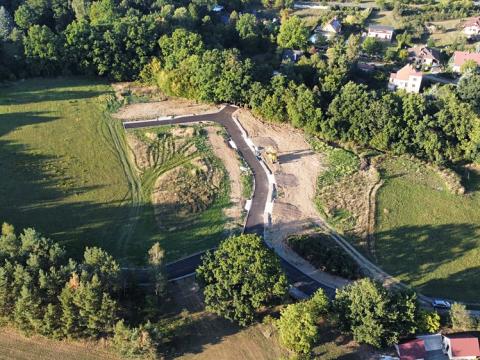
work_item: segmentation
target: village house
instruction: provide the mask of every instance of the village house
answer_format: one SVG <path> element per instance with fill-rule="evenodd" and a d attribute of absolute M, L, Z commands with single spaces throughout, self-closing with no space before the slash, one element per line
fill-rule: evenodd
<path fill-rule="evenodd" d="M 475 17 L 467 20 L 463 25 L 463 33 L 469 37 L 475 37 L 479 35 L 480 35 L 480 17 Z"/>
<path fill-rule="evenodd" d="M 455 72 L 459 73 L 461 72 L 461 68 L 464 63 L 469 60 L 473 60 L 474 61 L 480 66 L 480 53 L 472 53 L 464 51 L 455 51 L 451 61 L 452 70 Z"/>
<path fill-rule="evenodd" d="M 315 34 L 312 34 L 310 38 L 310 42 L 315 43 L 317 42 L 318 38 L 319 35 L 323 36 L 328 39 L 330 39 L 336 35 L 340 34 L 342 26 L 340 20 L 339 22 L 338 18 L 334 17 L 330 21 L 326 22 L 323 26 L 319 25 L 315 28 L 314 33 Z"/>
<path fill-rule="evenodd" d="M 388 89 L 393 91 L 398 89 L 402 89 L 408 92 L 420 93 L 420 90 L 423 76 L 422 72 L 416 70 L 413 65 L 408 64 L 395 73 L 391 73 L 388 86 Z"/>
<path fill-rule="evenodd" d="M 416 46 L 408 49 L 408 60 L 417 64 L 422 65 L 435 66 L 439 66 L 441 59 L 440 52 L 436 49 L 430 48 L 426 46 Z"/>
<path fill-rule="evenodd" d="M 435 334 L 419 336 L 414 339 L 406 341 L 400 344 L 394 345 L 400 360 L 426 360 L 430 359 L 435 360 L 473 360 L 480 356 L 479 342 L 477 338 L 472 336 L 467 336 L 463 334 L 456 334 L 448 335 Z"/>
<path fill-rule="evenodd" d="M 444 335 L 446 336 L 442 336 L 443 340 L 442 342 L 443 346 L 443 350 L 450 360 L 474 360 L 480 357 L 480 348 L 478 339 L 476 337 L 468 336 L 460 336 L 462 337 Z"/>
<path fill-rule="evenodd" d="M 391 42 L 393 37 L 394 32 L 394 28 L 387 26 L 373 25 L 369 25 L 368 30 L 367 37 L 372 37 L 378 39 L 378 40 L 387 41 Z"/>

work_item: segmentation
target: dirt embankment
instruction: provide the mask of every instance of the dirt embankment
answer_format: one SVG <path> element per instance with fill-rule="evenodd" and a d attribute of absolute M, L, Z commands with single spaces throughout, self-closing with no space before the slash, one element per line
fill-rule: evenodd
<path fill-rule="evenodd" d="M 231 206 L 224 211 L 226 216 L 233 222 L 241 226 L 242 209 L 245 201 L 242 196 L 242 191 L 240 161 L 237 152 L 228 145 L 221 134 L 219 134 L 219 127 L 214 126 L 210 126 L 205 128 L 206 129 L 208 138 L 215 156 L 221 160 L 227 172 L 230 185 L 230 196 Z"/>
<path fill-rule="evenodd" d="M 255 118 L 249 111 L 242 109 L 237 112 L 239 120 L 257 147 L 263 148 L 272 147 L 277 149 L 278 163 L 269 165 L 275 174 L 278 190 L 278 196 L 273 209 L 272 226 L 269 232 L 270 238 L 274 241 L 282 241 L 292 234 L 301 232 L 312 225 L 314 219 L 319 219 L 314 203 L 317 177 L 324 168 L 324 160 L 322 156 L 311 149 L 310 145 L 305 140 L 304 133 L 291 127 L 292 126 L 265 123 Z"/>

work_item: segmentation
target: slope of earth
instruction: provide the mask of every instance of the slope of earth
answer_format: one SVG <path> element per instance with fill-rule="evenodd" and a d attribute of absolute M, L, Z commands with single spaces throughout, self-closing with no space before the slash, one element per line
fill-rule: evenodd
<path fill-rule="evenodd" d="M 402 281 L 417 288 L 426 295 L 442 297 L 470 302 L 478 302 L 478 291 L 480 281 L 480 172 L 471 168 L 459 168 L 466 190 L 466 195 L 455 195 L 448 191 L 443 180 L 433 171 L 421 164 L 404 158 L 393 158 L 383 162 L 380 169 L 385 182 L 378 192 L 376 217 L 375 250 L 378 262 L 387 272 L 398 277 Z"/>
<path fill-rule="evenodd" d="M 31 360 L 29 359 L 44 360 L 62 359 L 69 360 L 120 360 L 119 358 L 109 353 L 97 345 L 77 342 L 54 341 L 39 337 L 33 337 L 27 338 L 22 335 L 17 333 L 10 329 L 2 328 L 0 331 L 0 360 Z"/>
<path fill-rule="evenodd" d="M 18 229 L 33 227 L 63 243 L 72 256 L 82 255 L 85 246 L 100 246 L 116 255 L 120 255 L 116 242 L 121 237 L 119 224 L 124 223 L 129 215 L 131 195 L 119 155 L 113 145 L 109 128 L 108 116 L 104 112 L 102 96 L 111 92 L 110 86 L 97 80 L 81 78 L 57 78 L 53 79 L 31 79 L 2 86 L 0 93 L 0 220 L 10 222 Z"/>

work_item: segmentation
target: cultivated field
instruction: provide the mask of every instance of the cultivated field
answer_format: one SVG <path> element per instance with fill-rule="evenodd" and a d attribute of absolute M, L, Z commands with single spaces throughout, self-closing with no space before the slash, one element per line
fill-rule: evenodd
<path fill-rule="evenodd" d="M 395 275 L 401 280 L 416 287 L 425 294 L 478 303 L 478 289 L 480 285 L 480 204 L 480 172 L 462 169 L 467 193 L 463 195 L 454 195 L 447 191 L 444 182 L 435 172 L 416 162 L 402 158 L 386 160 L 380 167 L 385 183 L 378 193 L 376 219 L 375 252 L 379 264 L 389 273 Z"/>
<path fill-rule="evenodd" d="M 120 225 L 129 217 L 130 190 L 117 152 L 112 144 L 100 97 L 110 91 L 109 85 L 95 80 L 71 78 L 53 79 L 32 79 L 3 86 L 0 91 L 0 161 L 2 169 L 0 179 L 0 221 L 12 222 L 18 229 L 33 227 L 64 244 L 73 256 L 81 255 L 85 246 L 98 245 L 120 257 L 117 242 L 123 240 Z"/>

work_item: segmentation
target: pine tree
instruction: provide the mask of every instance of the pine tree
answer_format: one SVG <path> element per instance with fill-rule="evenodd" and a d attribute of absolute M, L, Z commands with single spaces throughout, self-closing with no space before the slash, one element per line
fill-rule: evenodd
<path fill-rule="evenodd" d="M 42 335 L 49 337 L 56 338 L 60 338 L 62 334 L 60 327 L 61 326 L 60 319 L 59 309 L 57 305 L 49 303 L 46 308 L 41 325 L 40 331 Z"/>
<path fill-rule="evenodd" d="M 13 304 L 12 304 L 10 284 L 10 280 L 9 275 L 5 267 L 0 267 L 0 316 L 5 317 L 10 315 Z"/>
<path fill-rule="evenodd" d="M 71 280 L 76 278 L 74 273 L 70 282 L 66 284 L 61 293 L 59 297 L 61 314 L 60 318 L 60 322 L 63 335 L 69 337 L 73 337 L 79 332 L 78 323 L 78 310 L 74 302 L 74 298 L 77 284 Z M 78 275 L 76 279 L 78 282 Z"/>
<path fill-rule="evenodd" d="M 111 298 L 109 294 L 102 291 L 102 285 L 96 274 L 90 282 L 81 282 L 79 287 L 75 294 L 74 303 L 78 307 L 79 315 L 79 326 L 84 336 L 91 337 L 95 337 L 101 334 L 109 333 L 113 330 L 113 326 L 117 319 L 116 315 L 117 309 L 117 303 Z"/>
<path fill-rule="evenodd" d="M 14 320 L 18 328 L 22 331 L 27 334 L 38 331 L 41 323 L 42 317 L 41 305 L 40 300 L 34 290 L 28 288 L 27 286 L 23 286 L 20 292 L 20 296 L 15 304 L 14 315 Z"/>

